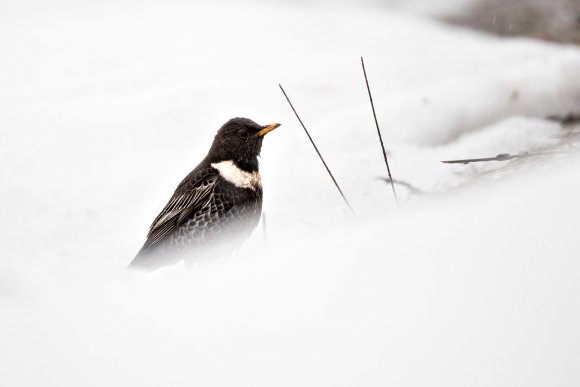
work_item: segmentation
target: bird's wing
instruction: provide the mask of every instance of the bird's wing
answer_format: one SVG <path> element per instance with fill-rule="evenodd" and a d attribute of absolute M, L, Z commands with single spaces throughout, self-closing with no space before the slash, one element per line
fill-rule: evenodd
<path fill-rule="evenodd" d="M 217 174 L 207 174 L 196 181 L 193 185 L 185 190 L 177 190 L 165 207 L 153 222 L 151 226 L 145 243 L 142 249 L 147 249 L 159 243 L 187 220 L 189 216 L 205 206 L 210 200 L 217 182 Z"/>

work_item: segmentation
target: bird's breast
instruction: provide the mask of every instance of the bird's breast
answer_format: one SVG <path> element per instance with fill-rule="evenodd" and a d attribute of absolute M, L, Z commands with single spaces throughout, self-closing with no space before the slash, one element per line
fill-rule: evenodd
<path fill-rule="evenodd" d="M 217 170 L 222 178 L 232 184 L 239 188 L 249 189 L 256 191 L 262 187 L 261 178 L 258 171 L 251 172 L 245 171 L 240 168 L 232 160 L 228 160 L 210 164 L 211 166 Z"/>

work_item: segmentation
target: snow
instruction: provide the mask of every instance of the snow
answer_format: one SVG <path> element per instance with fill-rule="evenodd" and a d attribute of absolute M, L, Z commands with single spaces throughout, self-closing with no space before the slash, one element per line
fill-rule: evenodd
<path fill-rule="evenodd" d="M 545 118 L 580 113 L 580 49 L 525 40 L 504 40 L 457 29 L 369 3 L 197 2 L 53 2 L 6 3 L 0 25 L 0 126 L 1 226 L 0 263 L 0 384 L 12 386 L 307 385 L 576 386 L 580 381 L 579 246 L 579 156 L 569 152 L 577 148 L 578 129 Z M 218 127 L 234 116 L 246 116 L 259 123 L 282 122 L 282 126 L 265 138 L 261 161 L 267 219 L 267 239 L 261 224 L 235 257 L 197 266 L 192 272 L 178 265 L 146 276 L 124 269 L 143 242 L 148 226 L 182 177 L 203 157 Z M 363 54 L 394 176 L 425 191 L 419 196 L 397 185 L 401 206 L 396 206 L 388 186 L 377 178 L 386 175 L 360 66 Z M 283 84 L 358 215 L 350 215 L 278 88 Z M 563 152 L 548 156 L 482 164 L 446 165 L 438 161 L 537 151 Z"/>

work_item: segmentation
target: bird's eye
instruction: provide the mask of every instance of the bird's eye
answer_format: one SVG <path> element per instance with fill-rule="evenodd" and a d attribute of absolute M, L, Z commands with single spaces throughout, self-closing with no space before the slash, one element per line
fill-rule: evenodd
<path fill-rule="evenodd" d="M 248 132 L 246 131 L 240 131 L 239 134 L 240 138 L 243 138 L 244 139 L 248 137 Z"/>

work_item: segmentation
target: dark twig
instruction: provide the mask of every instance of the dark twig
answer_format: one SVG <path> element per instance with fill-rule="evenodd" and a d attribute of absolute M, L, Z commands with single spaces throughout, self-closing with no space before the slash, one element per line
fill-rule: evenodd
<path fill-rule="evenodd" d="M 366 71 L 363 58 L 361 55 L 361 61 L 363 72 L 370 101 L 373 115 L 383 154 L 385 163 L 386 165 L 392 191 L 394 196 L 398 205 L 398 200 L 394 185 L 393 179 L 391 173 L 385 148 L 377 119 L 374 105 Z"/>
<path fill-rule="evenodd" d="M 388 184 L 392 183 L 403 186 L 403 187 L 407 188 L 410 192 L 410 193 L 418 195 L 425 194 L 426 192 L 418 188 L 407 182 L 399 180 L 392 180 L 387 177 L 377 177 L 377 179 L 383 181 Z"/>
<path fill-rule="evenodd" d="M 293 111 L 304 130 L 319 157 L 331 178 L 334 184 L 338 190 L 344 201 L 354 216 L 355 213 L 353 209 L 346 198 L 324 159 L 317 147 L 308 131 L 302 121 L 296 110 L 288 97 L 281 84 L 278 84 L 281 90 Z"/>
<path fill-rule="evenodd" d="M 506 161 L 521 157 L 521 156 L 517 155 L 515 156 L 508 154 L 500 154 L 494 157 L 481 158 L 467 159 L 449 160 L 441 161 L 442 163 L 453 164 L 466 164 L 478 162 L 495 161 Z"/>
<path fill-rule="evenodd" d="M 548 151 L 546 152 L 542 152 L 530 153 L 526 152 L 521 154 L 513 155 L 508 154 L 504 153 L 498 155 L 494 157 L 480 158 L 469 159 L 449 160 L 441 161 L 442 163 L 453 164 L 466 164 L 478 162 L 497 161 L 506 161 L 514 159 L 519 159 L 531 157 L 542 156 L 548 156 L 557 154 L 574 153 L 576 152 L 562 151 Z"/>

